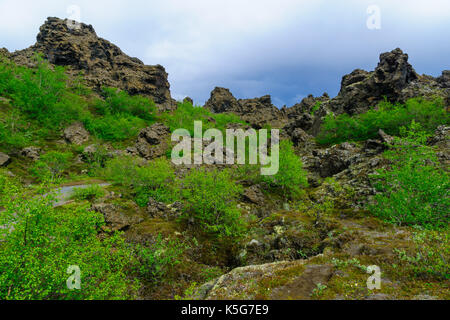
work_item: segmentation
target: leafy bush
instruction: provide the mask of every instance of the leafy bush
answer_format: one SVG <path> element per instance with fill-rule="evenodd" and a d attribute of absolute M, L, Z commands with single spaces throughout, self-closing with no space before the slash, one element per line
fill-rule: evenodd
<path fill-rule="evenodd" d="M 44 60 L 39 56 L 35 56 L 36 68 L 29 68 L 18 66 L 6 59 L 2 59 L 0 63 L 0 91 L 1 95 L 12 99 L 13 103 L 31 119 L 37 120 L 40 124 L 52 129 L 56 129 L 63 125 L 68 123 L 73 120 L 80 119 L 85 112 L 86 104 L 84 100 L 69 90 L 66 84 L 67 79 L 64 68 L 60 67 L 50 67 L 49 63 Z"/>
<path fill-rule="evenodd" d="M 448 229 L 444 231 L 432 231 L 428 230 L 417 232 L 414 235 L 413 240 L 415 245 L 415 249 L 409 253 L 404 250 L 395 250 L 404 268 L 419 277 L 430 278 L 434 278 L 438 280 L 450 280 L 450 264 L 448 260 L 450 256 L 450 234 Z"/>
<path fill-rule="evenodd" d="M 106 115 L 102 117 L 87 117 L 84 121 L 85 128 L 97 137 L 107 141 L 120 141 L 135 137 L 146 124 L 144 120 L 127 114 L 115 114 L 113 115 Z"/>
<path fill-rule="evenodd" d="M 74 156 L 70 153 L 64 153 L 55 151 L 51 151 L 41 156 L 39 161 L 37 161 L 31 170 L 32 174 L 41 181 L 54 180 L 60 178 L 64 170 L 68 168 L 70 164 L 70 159 Z"/>
<path fill-rule="evenodd" d="M 10 150 L 11 148 L 20 149 L 30 144 L 31 140 L 32 134 L 29 129 L 26 122 L 17 110 L 13 109 L 14 110 L 8 110 L 7 114 L 3 117 L 3 114 L 0 114 L 2 118 L 0 121 L 0 147 L 5 150 Z"/>
<path fill-rule="evenodd" d="M 220 171 L 216 169 L 209 171 L 205 169 L 193 169 L 181 182 L 181 192 L 183 200 L 185 204 L 182 219 L 193 223 L 202 230 L 216 235 L 220 237 L 236 238 L 240 237 L 243 231 L 243 223 L 240 218 L 240 214 L 236 207 L 236 202 L 237 198 L 242 192 L 242 187 L 234 182 L 231 178 L 231 173 L 227 170 Z"/>
<path fill-rule="evenodd" d="M 0 230 L 0 300 L 61 299 L 128 299 L 136 291 L 138 283 L 127 279 L 128 267 L 135 264 L 135 259 L 119 234 L 102 240 L 97 235 L 99 229 L 104 223 L 101 213 L 90 212 L 86 207 L 75 206 L 57 210 L 52 207 L 52 196 L 30 196 L 21 192 L 22 188 L 7 188 L 1 195 L 1 202 L 5 204 L 5 209 L 0 216 L 0 225 L 7 227 Z M 66 283 L 70 275 L 67 271 L 68 267 L 76 265 L 81 269 L 81 290 L 69 290 Z"/>
<path fill-rule="evenodd" d="M 322 126 L 319 134 L 316 140 L 321 144 L 337 144 L 346 141 L 362 141 L 376 137 L 379 129 L 383 129 L 387 133 L 391 135 L 400 135 L 399 129 L 403 126 L 408 126 L 414 120 L 422 125 L 423 129 L 431 133 L 437 126 L 450 123 L 450 114 L 446 111 L 442 99 L 437 99 L 433 101 L 420 98 L 408 99 L 404 106 L 400 104 L 394 105 L 386 101 L 379 104 L 378 108 L 369 111 L 352 117 L 347 114 L 342 114 L 338 116 L 331 114 L 327 115 Z"/>
<path fill-rule="evenodd" d="M 154 120 L 156 108 L 154 102 L 148 98 L 141 96 L 130 96 L 127 92 L 112 88 L 103 88 L 103 94 L 104 100 L 97 99 L 93 104 L 93 108 L 100 117 L 88 116 L 83 121 L 88 131 L 89 131 L 99 138 L 109 141 L 122 141 L 136 136 L 139 131 Z"/>
<path fill-rule="evenodd" d="M 270 176 L 263 176 L 262 179 L 272 187 L 279 188 L 289 196 L 294 197 L 300 195 L 302 189 L 308 185 L 307 178 L 307 173 L 303 168 L 303 164 L 297 155 L 296 155 L 291 141 L 287 140 L 280 141 L 279 162 L 279 170 L 277 174 Z"/>
<path fill-rule="evenodd" d="M 90 201 L 104 196 L 105 192 L 101 186 L 97 185 L 92 185 L 85 188 L 77 188 L 75 189 L 72 197 L 75 199 L 80 200 L 86 200 Z"/>
<path fill-rule="evenodd" d="M 101 115 L 116 114 L 127 114 L 150 121 L 154 121 L 154 114 L 156 110 L 155 103 L 148 98 L 141 96 L 130 96 L 127 92 L 112 88 L 103 88 L 103 94 L 104 100 L 98 100 L 95 106 L 97 113 Z"/>
<path fill-rule="evenodd" d="M 185 245 L 175 240 L 163 239 L 163 237 L 159 234 L 154 243 L 147 246 L 138 245 L 134 248 L 139 261 L 138 270 L 139 276 L 146 280 L 154 283 L 158 283 L 163 279 L 168 277 L 168 275 L 172 268 L 181 263 L 181 259 L 186 247 Z"/>
<path fill-rule="evenodd" d="M 389 168 L 379 170 L 378 175 L 373 176 L 376 189 L 381 192 L 374 197 L 374 204 L 369 206 L 370 210 L 377 216 L 387 221 L 400 225 L 419 225 L 429 228 L 439 228 L 449 226 L 450 216 L 448 209 L 450 205 L 449 193 L 450 181 L 448 173 L 441 169 L 434 151 L 428 147 L 421 145 L 426 139 L 426 135 L 413 131 L 419 128 L 413 122 L 413 130 L 408 132 L 408 137 L 403 139 L 397 139 L 397 145 L 383 155 L 392 163 Z"/>
<path fill-rule="evenodd" d="M 173 182 L 175 177 L 174 170 L 168 160 L 161 158 L 144 165 L 140 160 L 129 157 L 123 157 L 110 160 L 107 164 L 105 170 L 105 177 L 109 180 L 113 181 L 118 184 L 132 188 L 135 194 L 138 205 L 142 206 L 146 206 L 150 197 L 152 197 L 157 201 L 168 202 L 174 197 Z"/>

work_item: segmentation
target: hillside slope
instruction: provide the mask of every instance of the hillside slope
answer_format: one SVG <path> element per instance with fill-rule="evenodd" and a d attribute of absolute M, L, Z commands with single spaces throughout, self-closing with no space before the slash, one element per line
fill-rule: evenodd
<path fill-rule="evenodd" d="M 215 88 L 205 107 L 194 107 L 190 99 L 176 103 L 170 96 L 167 74 L 162 66 L 147 66 L 137 59 L 128 57 L 118 47 L 98 37 L 92 26 L 82 24 L 79 30 L 69 29 L 65 20 L 49 17 L 40 30 L 36 44 L 27 49 L 11 53 L 3 48 L 0 53 L 0 299 L 421 299 L 450 299 L 449 189 L 450 71 L 445 71 L 437 78 L 417 74 L 408 62 L 408 56 L 399 49 L 381 55 L 379 64 L 373 72 L 357 70 L 343 77 L 341 91 L 336 98 L 310 96 L 292 107 L 279 109 L 273 105 L 270 96 L 238 100 L 225 88 Z M 261 176 L 261 165 L 176 165 L 171 161 L 173 145 L 171 134 L 181 127 L 193 134 L 195 121 L 203 121 L 203 131 L 214 127 L 224 133 L 226 129 L 280 128 L 280 171 L 273 176 Z M 66 288 L 67 266 L 79 265 L 83 275 L 81 291 Z M 373 290 L 366 285 L 372 265 L 381 269 L 381 287 Z"/>

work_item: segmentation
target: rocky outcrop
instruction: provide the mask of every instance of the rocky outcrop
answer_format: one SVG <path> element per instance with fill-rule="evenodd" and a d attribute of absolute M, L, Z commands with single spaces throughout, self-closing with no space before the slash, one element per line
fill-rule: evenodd
<path fill-rule="evenodd" d="M 315 150 L 313 153 L 316 159 L 316 163 L 310 167 L 311 170 L 319 173 L 322 178 L 330 177 L 346 169 L 353 163 L 357 160 L 360 155 L 354 145 L 348 143 L 344 143 L 324 150 Z"/>
<path fill-rule="evenodd" d="M 37 43 L 30 48 L 11 54 L 11 58 L 19 64 L 30 65 L 34 64 L 32 58 L 35 52 L 42 53 L 49 62 L 53 64 L 68 67 L 68 72 L 76 75 L 81 71 L 85 74 L 85 78 L 89 86 L 97 90 L 104 86 L 119 88 L 127 91 L 131 94 L 141 94 L 149 97 L 164 109 L 170 109 L 174 107 L 174 102 L 170 95 L 168 76 L 164 68 L 160 65 L 148 66 L 138 59 L 130 57 L 122 52 L 118 47 L 108 41 L 98 37 L 92 25 L 80 24 L 80 28 L 69 28 L 68 20 L 64 20 L 57 18 L 48 18 L 46 22 L 40 27 L 40 31 L 37 37 Z"/>
<path fill-rule="evenodd" d="M 379 64 L 373 72 L 369 72 L 359 69 L 354 70 L 353 72 L 343 77 L 341 85 L 341 89 L 337 97 L 330 102 L 330 107 L 332 111 L 339 113 L 357 114 L 367 111 L 369 108 L 374 106 L 385 97 L 390 101 L 398 101 L 401 95 L 402 90 L 406 88 L 411 82 L 418 79 L 418 76 L 411 65 L 408 62 L 408 55 L 398 48 L 393 51 L 381 54 Z"/>
<path fill-rule="evenodd" d="M 434 136 L 430 137 L 427 142 L 430 145 L 437 145 L 441 147 L 442 149 L 446 149 L 449 150 L 450 148 L 450 127 L 442 125 L 437 128 L 435 132 Z"/>
<path fill-rule="evenodd" d="M 308 265 L 303 273 L 287 284 L 273 290 L 270 298 L 273 300 L 305 300 L 310 299 L 312 294 L 319 284 L 325 286 L 333 275 L 334 267 L 331 265 Z"/>
<path fill-rule="evenodd" d="M 20 153 L 20 155 L 24 157 L 32 160 L 35 161 L 39 160 L 41 151 L 41 149 L 37 147 L 27 147 L 23 149 L 22 149 Z"/>
<path fill-rule="evenodd" d="M 87 141 L 89 140 L 89 133 L 84 127 L 82 123 L 78 122 L 76 122 L 64 130 L 63 135 L 63 139 L 64 137 L 65 141 L 71 144 L 77 145 L 81 145 Z"/>
<path fill-rule="evenodd" d="M 145 128 L 140 132 L 135 146 L 136 150 L 140 156 L 148 160 L 160 157 L 165 154 L 165 153 L 168 148 L 168 139 L 170 132 L 169 128 L 163 124 L 159 123 L 156 123 L 150 127 Z"/>
<path fill-rule="evenodd" d="M 264 202 L 265 198 L 263 193 L 261 190 L 260 186 L 256 185 L 254 185 L 244 190 L 243 196 L 245 200 L 255 204 L 260 204 L 258 205 L 264 204 Z"/>
<path fill-rule="evenodd" d="M 240 106 L 241 106 L 241 110 L 239 114 L 243 120 L 247 122 L 255 128 L 258 129 L 262 128 L 265 125 L 269 125 L 273 127 L 280 128 L 284 126 L 287 121 L 286 117 L 277 107 L 272 104 L 271 95 L 267 95 L 259 98 L 249 99 L 242 99 L 238 101 Z"/>
<path fill-rule="evenodd" d="M 325 94 L 321 97 L 308 96 L 300 103 L 284 110 L 290 121 L 285 128 L 292 137 L 292 133 L 297 127 L 314 136 L 319 132 L 323 117 L 332 112 L 337 115 L 344 113 L 353 115 L 365 112 L 385 99 L 393 103 L 398 102 L 402 103 L 411 98 L 419 96 L 429 98 L 441 96 L 448 105 L 450 101 L 450 71 L 444 71 L 440 77 L 436 78 L 424 75 L 418 75 L 408 61 L 408 55 L 398 48 L 392 51 L 381 54 L 379 63 L 375 70 L 370 72 L 358 69 L 343 77 L 340 92 L 335 98 L 331 99 Z"/>
<path fill-rule="evenodd" d="M 229 89 L 218 87 L 216 87 L 211 93 L 210 99 L 206 103 L 204 107 L 214 113 L 219 113 L 232 112 L 236 113 L 240 112 L 240 106 L 236 98 L 232 94 Z"/>
<path fill-rule="evenodd" d="M 442 88 L 450 88 L 450 70 L 444 70 L 441 76 L 437 78 L 438 83 L 440 84 Z"/>
<path fill-rule="evenodd" d="M 7 154 L 0 152 L 0 167 L 4 167 L 8 166 L 11 162 L 11 159 Z"/>
<path fill-rule="evenodd" d="M 270 125 L 274 127 L 281 127 L 288 122 L 285 114 L 272 104 L 271 97 L 268 95 L 258 98 L 250 99 L 243 99 L 237 100 L 228 89 L 216 87 L 211 93 L 211 97 L 206 103 L 204 107 L 215 113 L 221 113 L 230 112 L 239 115 L 241 119 L 249 123 L 253 128 L 258 129 L 262 128 L 265 125 Z"/>
<path fill-rule="evenodd" d="M 299 103 L 289 108 L 284 107 L 282 110 L 287 114 L 288 118 L 293 119 L 298 119 L 301 115 L 307 114 L 314 115 L 316 106 L 318 106 L 322 103 L 330 100 L 329 94 L 325 93 L 320 97 L 314 97 L 313 95 L 309 95 L 305 98 Z M 308 130 L 308 128 L 305 129 Z"/>
<path fill-rule="evenodd" d="M 129 217 L 122 212 L 119 207 L 113 204 L 102 203 L 92 205 L 92 210 L 100 213 L 104 215 L 106 225 L 109 230 L 114 231 L 123 231 L 128 229 L 131 225 L 140 223 L 143 220 L 135 217 Z"/>

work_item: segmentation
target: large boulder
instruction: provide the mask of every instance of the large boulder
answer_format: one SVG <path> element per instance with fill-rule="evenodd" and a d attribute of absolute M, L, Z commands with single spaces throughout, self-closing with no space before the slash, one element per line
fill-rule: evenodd
<path fill-rule="evenodd" d="M 75 75 L 83 71 L 87 84 L 98 91 L 104 86 L 119 88 L 127 91 L 131 94 L 141 94 L 149 97 L 164 109 L 169 109 L 176 106 L 170 95 L 168 76 L 164 68 L 160 65 L 148 66 L 138 59 L 130 57 L 122 52 L 118 47 L 108 41 L 98 37 L 92 26 L 81 23 L 78 28 L 69 28 L 68 20 L 50 17 L 40 28 L 36 44 L 27 49 L 13 53 L 11 57 L 19 64 L 32 65 L 32 58 L 35 52 L 42 53 L 47 60 L 52 64 L 69 67 L 69 72 Z"/>
<path fill-rule="evenodd" d="M 7 154 L 0 152 L 0 167 L 5 167 L 11 163 L 11 159 Z"/>
<path fill-rule="evenodd" d="M 313 165 L 308 168 L 314 172 L 316 172 L 323 178 L 330 177 L 349 168 L 350 165 L 356 162 L 361 155 L 357 152 L 359 151 L 353 144 L 347 143 L 342 144 L 333 146 L 330 148 L 322 150 L 313 150 L 313 156 L 315 157 L 315 161 Z"/>
<path fill-rule="evenodd" d="M 265 198 L 265 197 L 259 185 L 253 185 L 246 189 L 245 190 L 243 196 L 245 200 L 251 203 L 255 204 L 260 205 L 264 204 Z"/>
<path fill-rule="evenodd" d="M 142 222 L 142 218 L 130 217 L 123 213 L 119 207 L 113 204 L 105 203 L 99 203 L 97 204 L 93 204 L 91 208 L 92 210 L 103 214 L 107 228 L 112 231 L 124 231 L 128 229 L 131 225 L 136 224 Z"/>
<path fill-rule="evenodd" d="M 39 160 L 41 151 L 41 149 L 37 147 L 27 147 L 23 149 L 22 149 L 20 153 L 23 157 L 30 159 L 34 161 L 35 161 Z"/>
<path fill-rule="evenodd" d="M 164 155 L 168 148 L 168 142 L 170 133 L 170 129 L 162 123 L 155 123 L 150 127 L 144 128 L 139 134 L 135 147 L 139 155 L 145 159 L 149 160 L 160 157 Z"/>
<path fill-rule="evenodd" d="M 89 140 L 89 133 L 84 127 L 82 123 L 78 122 L 76 122 L 64 130 L 63 134 L 63 138 L 64 138 L 66 142 L 71 143 L 69 144 L 81 145 Z"/>
<path fill-rule="evenodd" d="M 252 265 L 235 269 L 228 273 L 200 288 L 201 293 L 197 297 L 201 299 L 214 300 L 229 300 L 238 299 L 251 300 L 261 298 L 261 296 L 274 300 L 309 300 L 319 284 L 326 285 L 334 274 L 334 270 L 333 266 L 326 264 L 313 264 L 307 265 L 307 260 L 299 260 L 297 261 L 285 261 L 260 265 Z M 284 274 L 289 274 L 290 279 L 287 281 L 282 279 Z M 266 292 L 262 292 L 257 288 L 261 286 L 266 287 Z M 268 281 L 273 284 L 269 288 L 263 284 Z"/>

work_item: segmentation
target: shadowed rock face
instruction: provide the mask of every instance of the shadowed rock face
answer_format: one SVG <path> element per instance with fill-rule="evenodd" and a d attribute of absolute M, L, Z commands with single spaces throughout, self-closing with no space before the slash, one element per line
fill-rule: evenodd
<path fill-rule="evenodd" d="M 69 73 L 76 74 L 81 70 L 84 74 L 88 85 L 97 90 L 104 86 L 116 87 L 127 91 L 131 94 L 141 94 L 149 97 L 164 109 L 170 109 L 175 105 L 170 94 L 168 76 L 164 68 L 160 65 L 152 66 L 144 65 L 139 59 L 130 57 L 122 52 L 120 48 L 106 40 L 99 38 L 91 25 L 80 24 L 78 29 L 69 28 L 67 21 L 57 18 L 50 18 L 41 26 L 37 39 L 37 43 L 32 47 L 11 54 L 11 58 L 20 64 L 28 65 L 32 64 L 31 58 L 35 52 L 42 53 L 49 62 L 53 64 L 68 67 Z"/>

